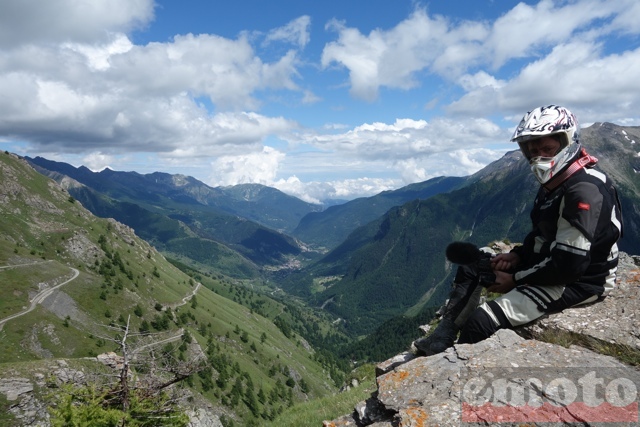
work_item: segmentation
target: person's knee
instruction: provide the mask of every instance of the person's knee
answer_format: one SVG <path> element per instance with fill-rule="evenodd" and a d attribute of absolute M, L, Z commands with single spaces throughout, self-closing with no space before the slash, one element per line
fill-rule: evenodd
<path fill-rule="evenodd" d="M 489 301 L 476 309 L 469 318 L 462 329 L 458 343 L 475 343 L 484 340 L 492 335 L 500 329 L 507 328 L 512 328 L 511 324 L 500 306 L 496 301 Z"/>
<path fill-rule="evenodd" d="M 469 344 L 481 341 L 487 338 L 497 331 L 499 328 L 486 311 L 482 308 L 477 308 L 467 320 L 461 331 L 458 341 L 459 344 Z"/>

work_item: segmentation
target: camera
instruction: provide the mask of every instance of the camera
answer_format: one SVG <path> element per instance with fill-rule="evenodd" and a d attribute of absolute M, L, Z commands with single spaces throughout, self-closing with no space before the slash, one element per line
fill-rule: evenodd
<path fill-rule="evenodd" d="M 480 286 L 487 287 L 495 284 L 496 276 L 491 266 L 492 254 L 480 250 L 473 244 L 466 242 L 453 242 L 446 247 L 446 258 L 453 263 L 470 267 L 476 272 Z"/>

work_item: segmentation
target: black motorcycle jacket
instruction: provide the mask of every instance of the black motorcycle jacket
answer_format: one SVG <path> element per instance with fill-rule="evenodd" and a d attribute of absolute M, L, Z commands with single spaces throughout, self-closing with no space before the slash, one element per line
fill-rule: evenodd
<path fill-rule="evenodd" d="M 541 187 L 537 195 L 531 212 L 532 230 L 525 238 L 523 245 L 514 249 L 521 259 L 521 263 L 514 275 L 515 285 L 556 285 L 577 286 L 589 294 L 605 296 L 615 287 L 616 272 L 618 261 L 617 241 L 622 236 L 622 220 L 620 204 L 615 189 L 607 176 L 592 167 L 598 161 L 583 150 L 578 155 L 575 163 L 582 159 L 586 167 L 580 167 L 561 182 L 556 182 L 549 191 L 549 185 Z M 590 157 L 591 163 L 584 162 L 584 156 Z"/>

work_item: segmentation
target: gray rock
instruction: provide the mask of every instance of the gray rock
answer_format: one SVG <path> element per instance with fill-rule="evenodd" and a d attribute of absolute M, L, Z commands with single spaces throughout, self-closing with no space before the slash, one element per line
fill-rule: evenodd
<path fill-rule="evenodd" d="M 481 416 L 476 406 L 463 406 L 475 381 L 489 382 L 495 379 L 509 378 L 510 384 L 524 384 L 522 378 L 539 379 L 544 384 L 550 384 L 554 381 L 571 381 L 576 385 L 590 375 L 611 375 L 611 378 L 602 378 L 603 384 L 608 384 L 616 378 L 627 378 L 632 384 L 640 386 L 640 373 L 608 356 L 604 356 L 578 347 L 566 348 L 534 340 L 527 340 L 510 330 L 502 330 L 481 343 L 456 345 L 443 353 L 427 357 L 418 357 L 377 378 L 378 389 L 365 406 L 375 408 L 378 418 L 359 415 L 370 413 L 359 404 L 353 414 L 324 424 L 326 426 L 368 426 L 372 425 L 414 427 L 427 425 L 458 426 L 464 421 L 469 422 Z M 496 385 L 492 402 L 499 406 L 505 403 L 500 391 Z M 528 424 L 532 426 L 545 424 L 535 421 Z M 500 425 L 520 425 L 514 422 Z"/>
<path fill-rule="evenodd" d="M 367 400 L 356 405 L 353 413 L 322 424 L 326 427 L 367 426 L 379 427 L 457 426 L 464 422 L 468 425 L 490 425 L 498 422 L 480 405 L 468 405 L 469 390 L 473 391 L 475 384 L 492 384 L 491 405 L 504 409 L 514 397 L 506 391 L 526 391 L 527 403 L 537 399 L 550 405 L 542 408 L 538 413 L 512 422 L 501 420 L 500 425 L 521 425 L 524 421 L 529 426 L 548 425 L 543 416 L 559 416 L 552 411 L 565 410 L 563 422 L 580 422 L 580 418 L 572 419 L 567 405 L 563 405 L 563 394 L 543 386 L 563 382 L 601 388 L 613 384 L 626 384 L 636 406 L 640 376 L 637 369 L 627 366 L 613 358 L 574 346 L 567 348 L 523 337 L 535 337 L 546 331 L 568 331 L 591 339 L 630 347 L 632 351 L 640 350 L 640 274 L 640 257 L 620 253 L 617 287 L 604 301 L 547 316 L 514 332 L 510 330 L 502 330 L 481 343 L 456 345 L 442 353 L 427 357 L 416 357 L 413 353 L 405 352 L 379 364 L 376 369 L 378 390 Z M 608 420 L 610 408 L 604 408 L 594 405 L 595 411 L 588 415 L 596 418 L 593 423 L 580 423 L 586 425 Z M 624 425 L 637 425 L 637 405 L 632 420 Z M 589 395 L 582 389 L 582 403 Z M 516 415 L 523 416 L 527 411 L 523 411 Z"/>
<path fill-rule="evenodd" d="M 106 352 L 108 353 L 103 353 L 96 356 L 97 361 L 113 369 L 117 370 L 121 370 L 123 366 L 124 362 L 124 357 L 119 355 L 114 352 Z"/>
<path fill-rule="evenodd" d="M 411 360 L 418 356 L 414 352 L 404 352 L 376 365 L 375 373 L 377 377 L 386 373 L 390 371 L 396 367 L 406 363 Z"/>
<path fill-rule="evenodd" d="M 201 408 L 197 408 L 197 409 L 185 411 L 189 419 L 188 427 L 223 427 L 223 426 L 218 416 L 205 409 Z"/>
<path fill-rule="evenodd" d="M 0 393 L 5 394 L 7 401 L 13 401 L 17 400 L 20 396 L 24 394 L 33 392 L 33 386 L 29 379 L 23 378 L 5 378 L 0 381 Z"/>
<path fill-rule="evenodd" d="M 9 404 L 8 412 L 13 416 L 20 425 L 39 427 L 49 427 L 49 416 L 46 409 L 46 405 L 34 397 L 34 387 L 29 379 L 20 377 L 14 377 L 12 378 L 2 378 L 0 381 L 0 393 L 4 394 Z"/>
<path fill-rule="evenodd" d="M 356 405 L 354 414 L 356 419 L 360 424 L 358 425 L 370 425 L 379 422 L 383 422 L 390 417 L 389 411 L 381 404 L 381 402 L 377 399 L 373 397 Z"/>

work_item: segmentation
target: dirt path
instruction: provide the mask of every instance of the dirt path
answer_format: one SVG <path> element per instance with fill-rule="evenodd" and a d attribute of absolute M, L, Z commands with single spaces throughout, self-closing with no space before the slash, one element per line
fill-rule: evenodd
<path fill-rule="evenodd" d="M 143 351 L 149 348 L 163 344 L 179 340 L 181 339 L 184 333 L 184 329 L 181 327 L 178 331 L 178 334 L 164 339 L 152 342 L 135 349 L 132 353 L 132 359 L 135 360 L 138 354 Z"/>
<path fill-rule="evenodd" d="M 132 359 L 135 359 L 140 352 L 144 350 L 149 348 L 181 339 L 185 329 L 180 328 L 177 335 L 166 338 L 158 341 L 152 342 L 134 350 Z M 171 306 L 172 310 L 176 308 L 187 304 L 191 298 L 195 296 L 201 286 L 201 283 L 197 283 L 197 285 L 194 290 L 182 299 L 181 303 L 176 304 Z"/>
<path fill-rule="evenodd" d="M 186 305 L 193 296 L 195 296 L 199 289 L 201 285 L 201 283 L 197 283 L 197 285 L 194 289 L 193 291 L 183 298 L 181 302 L 176 304 L 172 304 L 166 305 L 169 307 L 173 310 L 179 307 Z"/>
<path fill-rule="evenodd" d="M 41 303 L 55 291 L 55 290 L 77 278 L 79 274 L 79 270 L 69 267 L 73 272 L 73 276 L 69 279 L 51 288 L 46 289 L 38 293 L 31 301 L 30 307 L 23 311 L 12 315 L 0 320 L 0 331 L 6 322 L 26 314 L 34 310 L 37 304 Z M 15 265 L 13 266 L 0 267 L 1 268 L 6 268 L 19 267 Z M 32 265 L 30 264 L 23 264 L 26 265 Z"/>
<path fill-rule="evenodd" d="M 17 268 L 27 266 L 31 266 L 48 262 L 53 262 L 50 260 L 48 261 L 40 261 L 22 264 L 18 264 L 5 266 L 0 266 L 0 270 L 2 269 L 6 269 Z"/>
<path fill-rule="evenodd" d="M 186 305 L 189 300 L 194 296 L 195 296 L 201 285 L 202 284 L 198 282 L 197 285 L 191 294 L 188 295 L 182 299 L 182 304 L 179 306 Z"/>

